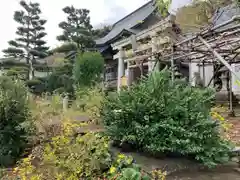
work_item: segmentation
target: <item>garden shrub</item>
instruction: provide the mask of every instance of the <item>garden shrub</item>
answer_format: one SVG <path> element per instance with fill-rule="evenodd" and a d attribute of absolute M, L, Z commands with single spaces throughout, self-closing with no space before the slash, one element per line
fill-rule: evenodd
<path fill-rule="evenodd" d="M 79 54 L 77 58 L 76 59 L 75 64 L 73 70 L 73 76 L 76 84 L 83 86 L 89 86 L 94 85 L 98 82 L 100 82 L 102 74 L 103 74 L 104 66 L 104 59 L 100 53 L 96 52 L 86 52 L 82 54 Z"/>
<path fill-rule="evenodd" d="M 8 77 L 1 76 L 0 79 L 0 166 L 3 166 L 14 163 L 15 160 L 19 158 L 19 157 L 24 151 L 27 145 L 29 140 L 29 136 L 32 129 L 32 125 L 31 123 L 28 104 L 27 99 L 27 91 L 22 83 L 12 80 Z"/>
<path fill-rule="evenodd" d="M 28 80 L 25 82 L 27 87 L 29 88 L 30 92 L 36 95 L 40 95 L 45 92 L 46 88 L 45 87 L 45 82 L 43 82 L 40 80 L 36 78 L 37 79 Z"/>
<path fill-rule="evenodd" d="M 62 74 L 59 72 L 53 72 L 52 74 L 47 77 L 46 86 L 46 91 L 52 93 L 56 91 L 61 92 L 66 92 L 70 94 L 73 94 L 74 92 L 73 84 L 74 84 L 72 79 L 71 76 L 70 76 L 66 74 Z"/>
<path fill-rule="evenodd" d="M 33 86 L 34 86 L 38 85 L 42 83 L 40 80 L 36 79 L 31 79 L 33 80 L 28 80 L 26 81 L 26 85 L 31 88 Z"/>
<path fill-rule="evenodd" d="M 109 151 L 109 142 L 108 138 L 96 133 L 88 133 L 84 135 L 80 136 L 74 136 L 74 128 L 81 126 L 85 126 L 85 124 L 74 124 L 69 121 L 65 121 L 63 127 L 63 134 L 52 138 L 50 142 L 45 144 L 43 149 L 43 156 L 41 162 L 36 165 L 32 163 L 34 161 L 35 157 L 31 155 L 20 162 L 17 168 L 15 168 L 15 173 L 22 179 L 33 179 L 37 177 L 40 179 L 46 179 L 53 180 L 57 179 L 62 180 L 70 180 L 87 179 L 85 180 L 97 179 L 97 177 L 102 177 L 103 173 L 109 169 L 111 165 L 112 159 L 111 155 Z"/>
<path fill-rule="evenodd" d="M 22 80 L 26 80 L 28 75 L 28 69 L 29 68 L 20 66 L 16 66 L 11 68 L 6 72 L 6 76 L 12 77 L 13 78 L 17 78 Z"/>
<path fill-rule="evenodd" d="M 52 73 L 48 76 L 46 77 L 45 81 L 46 91 L 52 93 L 55 91 L 62 92 L 66 92 L 73 96 L 74 92 L 74 87 L 73 89 L 74 82 L 72 76 L 72 71 L 73 67 L 72 63 L 65 61 L 63 66 L 61 66 L 54 68 Z"/>
<path fill-rule="evenodd" d="M 210 167 L 214 166 L 219 163 L 223 163 L 229 159 L 228 153 L 231 147 L 227 141 L 222 139 L 219 130 L 219 124 L 211 118 L 210 114 L 214 93 L 212 89 L 201 89 L 189 86 L 185 80 L 181 79 L 176 79 L 173 83 L 170 77 L 170 73 L 167 69 L 160 72 L 154 72 L 147 78 L 143 78 L 139 83 L 132 86 L 129 90 L 125 89 L 115 96 L 108 96 L 102 104 L 101 113 L 103 122 L 109 136 L 117 142 L 130 144 L 135 148 L 157 155 L 162 154 L 177 154 L 183 156 L 190 156 Z"/>

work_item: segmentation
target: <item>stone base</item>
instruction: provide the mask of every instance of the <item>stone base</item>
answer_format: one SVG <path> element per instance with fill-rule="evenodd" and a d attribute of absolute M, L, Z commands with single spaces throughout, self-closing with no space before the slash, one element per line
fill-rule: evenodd
<path fill-rule="evenodd" d="M 240 168 L 235 168 L 234 170 L 240 174 Z"/>

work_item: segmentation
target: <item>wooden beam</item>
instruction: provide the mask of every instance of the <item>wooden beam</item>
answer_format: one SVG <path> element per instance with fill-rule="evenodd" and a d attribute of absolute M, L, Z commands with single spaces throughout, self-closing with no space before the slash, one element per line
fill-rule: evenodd
<path fill-rule="evenodd" d="M 217 52 L 200 36 L 198 37 L 200 41 L 202 41 L 203 44 L 210 50 L 211 50 L 214 55 L 215 57 L 216 55 L 216 59 L 226 66 L 229 70 L 230 71 L 232 72 L 235 77 L 239 80 L 240 80 L 240 78 L 236 73 L 228 62 Z"/>

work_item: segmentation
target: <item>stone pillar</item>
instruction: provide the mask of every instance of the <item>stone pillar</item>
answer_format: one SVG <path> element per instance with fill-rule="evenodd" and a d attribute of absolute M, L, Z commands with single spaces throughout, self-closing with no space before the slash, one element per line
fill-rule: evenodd
<path fill-rule="evenodd" d="M 133 78 L 133 69 L 129 68 L 130 64 L 131 64 L 129 60 L 127 63 L 127 83 L 128 87 L 132 84 Z"/>
<path fill-rule="evenodd" d="M 149 73 L 154 70 L 157 71 L 159 70 L 159 62 L 155 62 L 158 61 L 155 57 L 156 56 L 152 55 L 150 61 L 148 61 L 148 65 Z M 156 53 L 158 49 L 157 48 L 157 39 L 156 34 L 152 34 L 154 35 L 151 35 L 151 42 L 152 50 L 152 54 L 155 54 Z M 157 63 L 155 67 L 155 69 L 153 69 L 155 64 L 156 63 Z"/>
<path fill-rule="evenodd" d="M 148 64 L 148 73 L 151 73 L 153 70 L 154 65 L 155 61 L 154 63 L 154 59 L 152 56 L 150 59 L 149 57 Z"/>
<path fill-rule="evenodd" d="M 131 65 L 131 62 L 128 61 L 127 64 L 127 70 L 128 74 L 127 81 L 128 87 L 132 84 L 133 80 L 134 73 L 134 69 L 128 67 Z M 132 47 L 133 55 L 135 58 L 136 54 L 136 50 L 138 49 L 137 38 L 136 40 L 136 35 L 132 35 L 130 38 L 131 43 Z"/>
<path fill-rule="evenodd" d="M 223 72 L 220 78 L 222 79 L 222 87 L 221 91 L 223 92 L 227 92 L 227 82 L 228 84 L 227 80 L 227 76 L 225 71 L 224 74 Z"/>
<path fill-rule="evenodd" d="M 124 53 L 123 48 L 120 48 L 119 52 L 118 65 L 118 77 L 117 90 L 119 93 L 121 86 L 121 79 L 124 75 L 125 74 L 124 63 Z"/>
<path fill-rule="evenodd" d="M 63 99 L 63 110 L 65 113 L 68 109 L 68 104 L 69 98 L 68 100 L 68 95 L 66 94 Z"/>
<path fill-rule="evenodd" d="M 135 53 L 135 51 L 136 51 L 138 47 L 136 37 L 135 35 L 132 35 L 130 38 L 131 43 L 133 52 Z"/>

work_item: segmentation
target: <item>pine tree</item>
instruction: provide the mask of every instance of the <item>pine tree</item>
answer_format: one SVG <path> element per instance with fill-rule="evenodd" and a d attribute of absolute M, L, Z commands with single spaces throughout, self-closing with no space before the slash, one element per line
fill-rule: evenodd
<path fill-rule="evenodd" d="M 34 65 L 37 61 L 37 59 L 46 57 L 47 53 L 48 47 L 45 47 L 46 43 L 43 39 L 46 35 L 44 26 L 46 21 L 39 16 L 41 15 L 40 4 L 38 3 L 27 3 L 23 0 L 19 2 L 23 10 L 15 11 L 14 15 L 14 19 L 19 25 L 17 29 L 16 33 L 18 37 L 14 40 L 8 42 L 10 47 L 4 50 L 3 51 L 7 57 L 12 57 L 15 59 L 26 59 L 26 63 L 29 68 L 28 79 L 32 79 L 34 76 Z"/>
<path fill-rule="evenodd" d="M 97 39 L 102 38 L 108 34 L 111 30 L 111 26 L 109 25 L 103 25 L 103 26 L 93 30 L 94 39 Z"/>
<path fill-rule="evenodd" d="M 65 42 L 76 43 L 77 47 L 78 50 L 82 52 L 87 48 L 92 48 L 94 45 L 92 26 L 90 23 L 89 10 L 85 9 L 77 9 L 72 6 L 68 6 L 64 8 L 63 7 L 63 11 L 67 16 L 67 20 L 60 23 L 59 26 L 63 31 L 63 35 L 57 36 L 57 40 Z"/>

